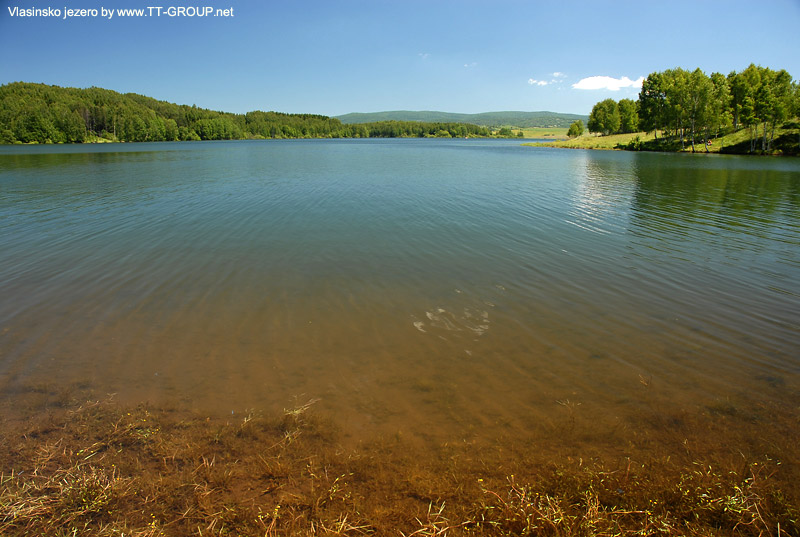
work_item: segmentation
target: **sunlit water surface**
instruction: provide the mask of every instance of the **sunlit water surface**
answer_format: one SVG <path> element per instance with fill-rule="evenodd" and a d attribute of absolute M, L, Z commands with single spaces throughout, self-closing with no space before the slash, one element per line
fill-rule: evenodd
<path fill-rule="evenodd" d="M 796 404 L 800 375 L 800 162 L 788 159 L 553 150 L 498 140 L 335 140 L 107 145 L 99 146 L 0 148 L 0 396 L 13 397 L 42 385 L 115 393 L 121 401 L 189 408 L 218 415 L 254 409 L 277 411 L 313 400 L 354 439 L 395 433 L 438 440 L 523 434 L 567 414 L 581 416 L 599 430 L 627 422 L 643 405 L 700 409 L 745 396 L 747 401 Z"/>

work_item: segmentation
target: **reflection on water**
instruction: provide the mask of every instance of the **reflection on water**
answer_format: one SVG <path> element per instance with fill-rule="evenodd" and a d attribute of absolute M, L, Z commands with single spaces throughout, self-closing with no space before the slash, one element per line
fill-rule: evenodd
<path fill-rule="evenodd" d="M 662 404 L 666 408 L 702 408 L 729 397 L 791 404 L 798 392 L 800 333 L 800 165 L 787 160 L 530 149 L 504 141 L 339 140 L 0 149 L 0 391 L 7 395 L 53 378 L 132 401 L 145 400 L 223 413 L 248 408 L 282 409 L 298 398 L 320 398 L 319 407 L 337 416 L 354 438 L 397 432 L 441 440 L 469 435 L 519 435 L 579 410 L 585 426 L 604 431 L 624 424 L 644 405 Z"/>

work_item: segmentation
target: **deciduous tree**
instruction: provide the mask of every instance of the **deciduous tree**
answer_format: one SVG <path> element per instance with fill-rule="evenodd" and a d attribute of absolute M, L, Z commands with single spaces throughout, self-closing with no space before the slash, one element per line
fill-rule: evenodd
<path fill-rule="evenodd" d="M 666 91 L 664 85 L 663 74 L 656 72 L 652 73 L 643 81 L 642 88 L 639 94 L 639 123 L 641 128 L 648 132 L 653 131 L 657 140 L 659 128 L 663 128 L 666 105 Z"/>
<path fill-rule="evenodd" d="M 617 132 L 620 127 L 620 116 L 617 102 L 612 99 L 606 99 L 594 105 L 590 114 L 588 124 L 588 128 L 590 132 L 601 133 L 605 135 Z"/>
<path fill-rule="evenodd" d="M 623 99 L 619 101 L 618 106 L 620 118 L 620 126 L 619 131 L 622 133 L 632 133 L 638 131 L 638 106 L 636 102 L 630 99 Z"/>
<path fill-rule="evenodd" d="M 570 126 L 567 133 L 568 137 L 572 138 L 577 137 L 582 135 L 584 131 L 584 123 L 580 120 L 575 120 Z"/>

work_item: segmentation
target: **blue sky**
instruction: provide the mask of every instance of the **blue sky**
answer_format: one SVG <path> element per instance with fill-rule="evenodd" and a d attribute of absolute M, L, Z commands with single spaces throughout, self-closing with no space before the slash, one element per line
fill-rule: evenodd
<path fill-rule="evenodd" d="M 636 80 L 650 73 L 674 67 L 726 73 L 743 69 L 751 63 L 788 71 L 796 79 L 800 78 L 800 0 L 658 1 L 450 0 L 281 0 L 194 0 L 147 0 L 0 0 L 0 85 L 19 80 L 75 87 L 95 86 L 143 94 L 168 101 L 234 112 L 259 109 L 332 115 L 385 110 L 437 110 L 468 113 L 513 110 L 588 113 L 594 103 L 605 98 L 637 98 Z M 111 17 L 55 18 L 11 16 L 9 8 L 68 8 L 141 8 L 151 6 L 208 6 L 221 9 L 233 8 L 233 17 Z"/>

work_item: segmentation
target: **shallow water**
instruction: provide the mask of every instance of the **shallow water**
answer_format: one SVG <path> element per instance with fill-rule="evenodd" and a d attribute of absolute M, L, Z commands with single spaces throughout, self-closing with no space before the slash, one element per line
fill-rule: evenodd
<path fill-rule="evenodd" d="M 471 437 L 519 436 L 560 419 L 576 420 L 589 437 L 628 424 L 643 408 L 706 409 L 728 404 L 797 405 L 800 376 L 800 161 L 721 156 L 572 151 L 525 147 L 512 140 L 294 140 L 80 146 L 0 147 L 0 395 L 12 397 L 46 383 L 116 394 L 123 401 L 177 406 L 220 415 L 252 408 L 278 410 L 314 400 L 355 439 L 395 433 L 440 441 Z"/>

